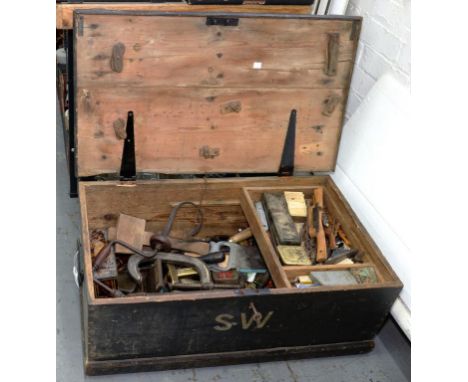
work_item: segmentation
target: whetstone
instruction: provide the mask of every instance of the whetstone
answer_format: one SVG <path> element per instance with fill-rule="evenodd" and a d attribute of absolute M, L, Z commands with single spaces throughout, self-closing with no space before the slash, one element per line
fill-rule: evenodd
<path fill-rule="evenodd" d="M 304 247 L 300 246 L 288 246 L 278 245 L 277 249 L 283 264 L 288 265 L 312 265 L 312 261 L 305 251 Z"/>
<path fill-rule="evenodd" d="M 146 220 L 138 218 L 123 214 L 120 214 L 117 224 L 116 235 L 116 239 L 123 241 L 136 248 L 141 250 L 143 245 L 145 232 Z M 115 250 L 116 253 L 126 253 L 130 254 L 133 252 L 119 245 L 116 245 Z"/>
<path fill-rule="evenodd" d="M 282 192 L 272 193 L 265 192 L 262 196 L 262 200 L 266 214 L 270 224 L 269 224 L 272 235 L 278 244 L 283 245 L 301 245 L 301 240 L 296 228 L 294 221 L 289 213 L 285 197 Z"/>
<path fill-rule="evenodd" d="M 349 270 L 329 270 L 325 271 L 321 270 L 322 271 L 312 271 L 311 274 L 312 278 L 318 281 L 322 285 L 326 286 L 345 285 L 355 285 L 359 283 Z"/>
<path fill-rule="evenodd" d="M 287 204 L 289 213 L 293 217 L 301 217 L 305 218 L 307 215 L 307 209 L 304 194 L 303 192 L 295 192 L 285 191 L 284 194 Z"/>

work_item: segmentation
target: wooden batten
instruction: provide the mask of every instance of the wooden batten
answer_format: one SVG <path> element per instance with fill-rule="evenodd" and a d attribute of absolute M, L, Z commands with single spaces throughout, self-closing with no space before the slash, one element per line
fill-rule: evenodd
<path fill-rule="evenodd" d="M 73 12 L 76 10 L 87 10 L 92 9 L 122 11 L 130 10 L 145 11 L 174 12 L 184 12 L 197 11 L 201 12 L 212 11 L 219 11 L 220 5 L 198 5 L 194 6 L 180 2 L 178 3 L 86 3 L 60 3 L 56 4 L 56 29 L 72 29 L 73 25 Z M 222 11 L 228 13 L 240 12 L 249 13 L 264 13 L 311 14 L 311 6 L 289 6 L 244 4 L 246 5 L 222 5 Z"/>
<path fill-rule="evenodd" d="M 309 16 L 281 15 L 230 14 L 238 23 L 232 26 L 209 25 L 208 18 L 223 17 L 213 13 L 169 13 L 133 12 L 115 13 L 91 11 L 81 11 L 76 14 L 75 27 L 77 130 L 77 172 L 80 177 L 119 172 L 128 111 L 134 112 L 137 172 L 178 173 L 265 173 L 278 171 L 290 114 L 293 109 L 297 111 L 295 168 L 300 171 L 328 171 L 334 169 L 348 90 L 357 44 L 357 34 L 361 20 L 357 18 L 324 18 Z M 330 49 L 330 35 L 334 36 L 334 46 Z"/>

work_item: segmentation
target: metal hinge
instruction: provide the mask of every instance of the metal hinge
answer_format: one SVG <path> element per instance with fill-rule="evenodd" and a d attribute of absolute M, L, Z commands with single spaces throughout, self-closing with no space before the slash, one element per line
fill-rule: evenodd
<path fill-rule="evenodd" d="M 136 166 L 135 149 L 134 126 L 134 115 L 132 111 L 128 112 L 126 131 L 126 136 L 124 140 L 123 152 L 122 156 L 120 174 L 120 179 L 124 181 L 132 181 L 136 180 Z"/>
<path fill-rule="evenodd" d="M 220 26 L 238 26 L 239 22 L 238 18 L 218 17 L 207 17 L 206 21 L 206 25 L 211 26 L 215 25 Z"/>
<path fill-rule="evenodd" d="M 278 172 L 278 176 L 292 176 L 294 172 L 295 148 L 296 118 L 297 113 L 295 109 L 293 109 L 290 114 L 289 122 L 288 127 L 286 134 L 285 139 L 281 161 Z"/>
<path fill-rule="evenodd" d="M 113 180 L 128 181 L 137 181 L 136 166 L 135 146 L 134 123 L 134 113 L 130 110 L 127 117 L 126 134 L 124 141 L 121 164 L 119 173 L 107 173 L 78 178 L 82 181 L 109 181 Z M 151 176 L 145 172 L 144 174 L 138 174 L 138 179 L 155 179 L 157 176 Z"/>

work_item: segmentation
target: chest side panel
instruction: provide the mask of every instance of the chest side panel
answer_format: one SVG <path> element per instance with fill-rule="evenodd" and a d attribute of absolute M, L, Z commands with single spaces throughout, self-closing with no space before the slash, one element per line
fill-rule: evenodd
<path fill-rule="evenodd" d="M 363 290 L 275 296 L 271 295 L 244 296 L 228 299 L 218 299 L 186 302 L 178 301 L 161 304 L 116 304 L 90 307 L 88 350 L 90 359 L 98 360 L 222 352 L 291 346 L 299 346 L 368 340 L 372 339 L 382 324 L 399 290 L 395 287 Z M 260 315 L 257 319 L 254 312 Z"/>

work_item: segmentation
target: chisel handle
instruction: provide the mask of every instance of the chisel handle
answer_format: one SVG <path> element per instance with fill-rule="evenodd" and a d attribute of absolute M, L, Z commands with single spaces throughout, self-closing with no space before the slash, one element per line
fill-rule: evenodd
<path fill-rule="evenodd" d="M 220 251 L 216 252 L 213 252 L 203 256 L 197 258 L 201 260 L 207 264 L 216 264 L 224 261 L 226 257 L 227 253 Z"/>
<path fill-rule="evenodd" d="M 95 258 L 93 264 L 93 271 L 94 271 L 98 270 L 101 265 L 106 259 L 110 254 L 112 250 L 112 245 L 109 243 L 103 248 L 101 250 Z"/>
<path fill-rule="evenodd" d="M 318 230 L 316 238 L 316 261 L 319 263 L 325 262 L 327 259 L 327 251 L 325 233 L 322 222 L 322 211 L 319 211 L 319 219 Z"/>
<path fill-rule="evenodd" d="M 253 236 L 251 229 L 249 228 L 247 228 L 230 237 L 228 241 L 234 243 L 238 243 L 243 241 Z"/>
<path fill-rule="evenodd" d="M 315 204 L 321 208 L 325 207 L 324 206 L 323 201 L 323 189 L 322 187 L 318 187 L 313 190 L 313 200 Z"/>
<path fill-rule="evenodd" d="M 325 234 L 322 221 L 322 210 L 324 206 L 323 201 L 323 187 L 318 187 L 313 190 L 313 199 L 315 204 L 318 208 L 318 216 L 316 224 L 317 229 L 316 230 L 316 261 L 320 263 L 327 261 L 327 250 Z"/>

